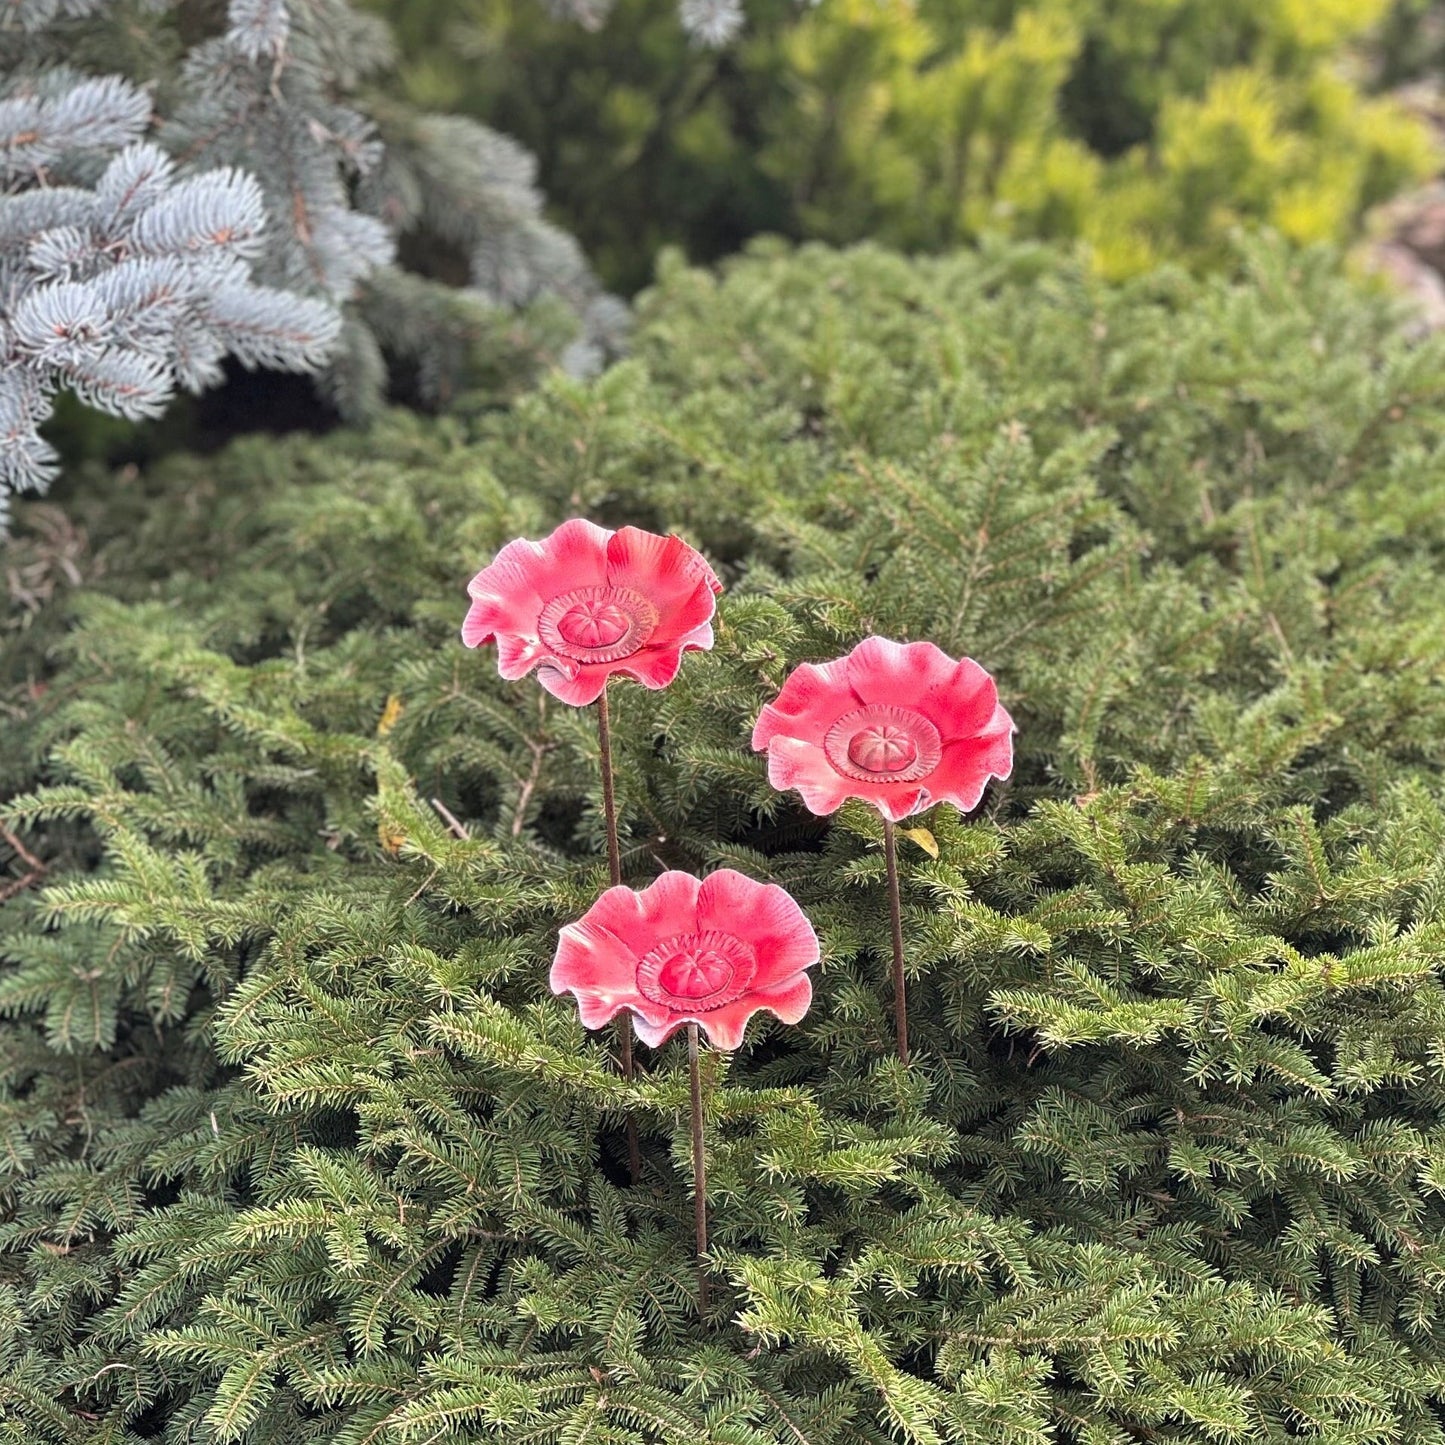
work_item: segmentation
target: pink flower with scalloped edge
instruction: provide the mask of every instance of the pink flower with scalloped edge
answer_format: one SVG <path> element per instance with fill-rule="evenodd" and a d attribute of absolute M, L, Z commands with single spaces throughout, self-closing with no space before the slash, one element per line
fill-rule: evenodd
<path fill-rule="evenodd" d="M 796 789 L 811 812 L 830 815 L 849 798 L 863 799 L 894 823 L 942 801 L 968 812 L 977 806 L 990 778 L 1006 779 L 1012 769 L 1012 718 L 999 703 L 994 679 L 969 657 L 955 661 L 931 642 L 898 643 L 875 635 L 858 644 L 847 656 L 821 665 L 802 664 L 788 676 L 777 698 L 762 709 L 751 740 L 755 750 L 767 752 L 770 784 L 780 791 Z"/>
<path fill-rule="evenodd" d="M 790 1025 L 802 1019 L 811 1002 L 811 982 L 806 970 L 819 960 L 818 938 L 796 901 L 780 886 L 760 883 L 730 869 L 720 869 L 701 880 L 680 871 L 665 872 L 640 893 L 621 885 L 605 890 L 581 919 L 562 928 L 549 982 L 553 993 L 573 992 L 584 1027 L 598 1030 L 622 1010 L 632 1012 L 637 1035 L 654 1048 L 690 1022 L 698 1023 L 716 1048 L 737 1049 L 752 1015 L 764 1009 Z"/>
<path fill-rule="evenodd" d="M 702 555 L 676 536 L 661 536 L 631 526 L 612 532 L 583 519 L 571 519 L 540 542 L 521 539 L 508 543 L 468 586 L 471 603 L 461 634 L 469 648 L 496 641 L 500 676 L 515 681 L 537 668 L 540 685 L 564 702 L 581 707 L 595 701 L 613 674 L 627 675 L 653 690 L 665 687 L 675 679 L 684 651 L 712 649 L 715 599 L 723 587 Z"/>

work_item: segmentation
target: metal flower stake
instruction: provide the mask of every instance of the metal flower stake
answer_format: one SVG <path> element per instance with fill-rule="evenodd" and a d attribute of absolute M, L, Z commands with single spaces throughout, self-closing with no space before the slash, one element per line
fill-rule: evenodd
<path fill-rule="evenodd" d="M 893 999 L 898 1057 L 906 1065 L 910 1059 L 896 823 L 943 801 L 967 813 L 977 806 L 990 778 L 1006 779 L 1012 768 L 1012 719 L 999 703 L 994 679 L 973 659 L 954 660 L 930 642 L 898 643 L 875 635 L 862 641 L 846 656 L 820 665 L 802 664 L 788 676 L 777 698 L 763 708 L 753 732 L 753 748 L 767 753 L 769 781 L 778 791 L 797 789 L 807 809 L 820 816 L 833 813 L 850 797 L 874 806 L 882 816 L 891 926 Z"/>
<path fill-rule="evenodd" d="M 627 676 L 656 691 L 675 679 L 684 652 L 713 647 L 712 620 L 722 585 L 700 553 L 675 536 L 663 536 L 629 526 L 612 532 L 584 519 L 570 519 L 540 542 L 520 539 L 509 542 L 469 584 L 470 605 L 461 634 L 469 647 L 496 642 L 500 676 L 517 681 L 535 669 L 541 686 L 564 703 L 578 707 L 596 703 L 606 845 L 611 884 L 620 885 L 622 877 L 607 687 L 614 673 Z M 618 1016 L 617 1031 L 622 1075 L 630 1081 L 636 1074 L 629 1014 Z M 631 1182 L 640 1179 L 640 1151 L 636 1119 L 629 1113 L 626 1125 Z"/>
<path fill-rule="evenodd" d="M 700 879 L 679 871 L 665 872 L 641 892 L 618 886 L 606 890 L 581 919 L 562 928 L 549 982 L 554 993 L 573 993 L 583 1025 L 592 1030 L 625 1013 L 632 1013 L 639 1038 L 657 1048 L 683 1027 L 688 1033 L 694 1221 L 699 1310 L 708 1309 L 708 1285 L 705 1262 L 708 1250 L 706 1159 L 699 1031 L 719 1050 L 739 1048 L 750 1017 L 767 1010 L 788 1025 L 799 1023 L 810 1005 L 813 990 L 807 970 L 820 958 L 817 936 L 796 901 L 780 886 L 760 883 L 727 868 Z"/>

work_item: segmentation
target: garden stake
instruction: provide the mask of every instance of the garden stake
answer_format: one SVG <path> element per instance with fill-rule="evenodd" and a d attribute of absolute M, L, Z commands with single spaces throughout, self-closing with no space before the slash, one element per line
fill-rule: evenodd
<path fill-rule="evenodd" d="M 753 730 L 752 747 L 768 754 L 768 779 L 776 790 L 797 789 L 810 812 L 827 817 L 852 798 L 877 808 L 883 819 L 892 942 L 892 983 L 897 1049 L 902 1064 L 910 1063 L 900 894 L 895 823 L 942 802 L 966 814 L 978 806 L 990 778 L 1006 779 L 1012 770 L 1012 718 L 999 703 L 994 678 L 972 658 L 953 659 L 929 641 L 901 643 L 873 635 L 862 640 L 849 654 L 824 664 L 802 663 L 790 673 L 774 701 L 763 706 Z"/>
<path fill-rule="evenodd" d="M 573 993 L 584 1028 L 600 1028 L 623 1011 L 631 1012 L 637 1037 L 657 1049 L 686 1027 L 688 1037 L 695 1242 L 699 1310 L 706 1314 L 709 1292 L 705 1261 L 708 1253 L 706 1164 L 699 1045 L 700 1029 L 715 1050 L 738 1050 L 750 1018 L 763 1011 L 785 1024 L 798 1024 L 813 1001 L 809 971 L 821 957 L 817 935 L 794 898 L 778 885 L 763 883 L 723 867 L 701 879 L 677 869 L 666 871 L 641 890 L 608 888 L 579 920 L 562 926 L 548 984 L 554 994 Z"/>
<path fill-rule="evenodd" d="M 597 705 L 604 810 L 611 884 L 618 888 L 622 880 L 611 750 L 608 681 L 618 672 L 656 692 L 675 680 L 684 653 L 713 647 L 712 622 L 722 584 L 702 555 L 676 535 L 659 535 L 631 526 L 614 531 L 574 516 L 538 542 L 516 537 L 467 583 L 470 602 L 462 627 L 462 642 L 470 648 L 496 643 L 500 675 L 514 682 L 535 669 L 541 688 L 570 706 Z M 614 1011 L 622 1077 L 634 1080 L 633 1025 L 629 1011 Z M 626 1121 L 630 1182 L 640 1183 L 641 1163 L 637 1121 L 629 1106 Z"/>
<path fill-rule="evenodd" d="M 885 817 L 883 822 L 892 936 L 892 983 L 897 1047 L 900 1060 L 907 1067 L 910 1059 L 908 1031 L 900 893 L 895 824 Z"/>
<path fill-rule="evenodd" d="M 707 1225 L 706 1173 L 699 1053 L 699 1032 L 697 1023 L 689 1023 L 687 1027 L 691 1102 L 691 1134 L 694 1180 L 693 1188 L 696 1262 L 699 1312 L 705 1314 L 708 1307 L 708 1284 L 704 1260 L 708 1248 Z"/>
<path fill-rule="evenodd" d="M 598 730 L 605 825 L 611 886 L 620 886 L 622 880 L 612 761 L 608 688 L 605 684 L 597 699 Z M 631 1014 L 624 1010 L 615 1019 L 620 1052 L 622 1077 L 630 1083 L 635 1076 Z M 626 1124 L 628 1158 L 630 1181 L 634 1186 L 639 1183 L 641 1172 L 639 1131 L 635 1117 L 629 1108 Z"/>

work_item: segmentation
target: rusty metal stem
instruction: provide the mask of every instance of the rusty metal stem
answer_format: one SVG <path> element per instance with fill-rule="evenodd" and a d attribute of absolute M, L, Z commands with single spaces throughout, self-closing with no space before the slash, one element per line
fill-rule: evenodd
<path fill-rule="evenodd" d="M 598 731 L 604 814 L 611 885 L 618 886 L 622 881 L 612 757 L 609 701 L 607 688 L 605 684 L 597 700 Z"/>
<path fill-rule="evenodd" d="M 900 1060 L 906 1066 L 910 1060 L 900 892 L 895 825 L 892 821 L 884 818 L 884 836 L 892 937 L 892 981 L 897 1047 Z"/>
<path fill-rule="evenodd" d="M 699 1032 L 697 1023 L 688 1023 L 688 1045 L 691 1103 L 691 1134 L 694 1181 L 694 1217 L 699 1311 L 705 1314 L 708 1307 L 708 1283 L 704 1261 L 708 1249 L 706 1168 L 701 1084 L 699 1060 Z"/>
<path fill-rule="evenodd" d="M 597 699 L 598 715 L 598 731 L 604 814 L 611 886 L 619 886 L 622 881 L 612 758 L 610 716 L 607 684 Z M 635 1077 L 635 1069 L 631 1015 L 624 1011 L 617 1016 L 615 1027 L 619 1046 L 622 1076 L 629 1082 Z M 629 1172 L 631 1183 L 637 1186 L 641 1176 L 640 1142 L 636 1119 L 629 1109 L 626 1126 Z"/>

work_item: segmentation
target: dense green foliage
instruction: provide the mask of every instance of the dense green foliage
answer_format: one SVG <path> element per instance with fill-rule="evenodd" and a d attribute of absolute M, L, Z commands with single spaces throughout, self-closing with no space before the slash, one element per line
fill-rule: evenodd
<path fill-rule="evenodd" d="M 985 232 L 1086 240 L 1106 275 L 1132 275 L 1165 256 L 1209 266 L 1226 257 L 1232 228 L 1263 222 L 1302 242 L 1350 240 L 1366 210 L 1433 166 L 1425 133 L 1390 101 L 1362 94 L 1366 47 L 1386 47 L 1388 80 L 1423 48 L 1417 0 L 989 0 L 752 0 L 742 40 L 718 53 L 687 41 L 671 0 L 619 0 L 595 34 L 528 0 L 371 0 L 394 21 L 408 57 L 407 89 L 421 105 L 466 110 L 520 137 L 538 156 L 548 197 L 612 284 L 644 285 L 659 243 L 680 243 L 699 261 L 728 253 L 758 231 L 938 249 Z"/>
<path fill-rule="evenodd" d="M 242 444 L 67 499 L 67 513 L 23 507 L 0 569 L 21 602 L 4 654 L 3 817 L 36 863 L 0 844 L 14 894 L 1 912 L 0 1437 L 29 1442 L 769 1442 L 1441 1442 L 1445 1217 L 1445 352 L 1396 340 L 1386 308 L 1350 289 L 1327 256 L 1256 248 L 1236 281 L 1164 273 L 1115 289 L 1031 248 L 909 263 L 876 250 L 758 249 L 719 278 L 670 264 L 643 305 L 636 356 L 588 386 L 563 380 L 471 430 L 396 415 L 364 437 Z M 593 723 L 459 646 L 464 580 L 501 542 L 574 513 L 683 529 L 726 573 L 718 645 L 660 695 L 625 685 L 615 697 L 628 878 L 726 863 L 792 888 L 824 939 L 815 1008 L 796 1030 L 757 1021 L 742 1051 L 708 1058 L 716 1277 L 711 1318 L 692 1305 L 685 1071 L 670 1044 L 630 1090 L 544 982 L 556 933 L 602 886 Z M 832 655 L 872 628 L 968 651 L 993 669 L 1020 728 L 1017 773 L 974 820 L 929 816 L 941 855 L 904 858 L 916 1066 L 892 1057 L 879 826 L 860 809 L 821 822 L 771 793 L 745 741 L 755 712 L 795 661 Z M 645 1180 L 621 1182 L 621 1110 L 643 1120 Z"/>

